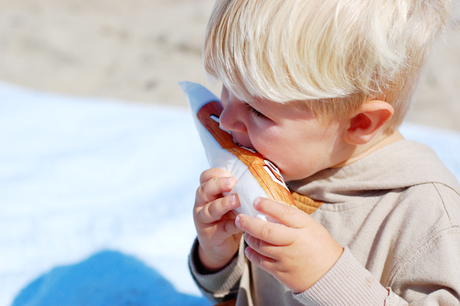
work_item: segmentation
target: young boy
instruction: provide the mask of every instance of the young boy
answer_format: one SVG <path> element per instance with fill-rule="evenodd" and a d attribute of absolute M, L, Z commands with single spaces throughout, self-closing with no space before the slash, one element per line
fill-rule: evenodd
<path fill-rule="evenodd" d="M 208 26 L 204 48 L 205 71 L 223 82 L 221 127 L 231 133 L 236 142 L 256 150 L 279 167 L 299 207 L 308 207 L 308 212 L 266 199 L 257 199 L 253 206 L 259 211 L 276 219 L 279 223 L 267 222 L 244 215 L 235 216 L 232 210 L 239 206 L 238 196 L 222 196 L 234 186 L 236 180 L 220 169 L 209 169 L 202 173 L 194 207 L 194 220 L 198 236 L 190 257 L 190 269 L 195 280 L 205 295 L 217 302 L 235 299 L 239 305 L 460 305 L 460 184 L 429 148 L 416 142 L 405 140 L 397 130 L 406 113 L 423 64 L 435 38 L 448 19 L 449 0 L 263 0 L 221 0 L 216 3 Z"/>

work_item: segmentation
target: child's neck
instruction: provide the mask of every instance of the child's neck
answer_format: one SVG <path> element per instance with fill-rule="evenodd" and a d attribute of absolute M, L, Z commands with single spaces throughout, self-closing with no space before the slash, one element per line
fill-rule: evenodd
<path fill-rule="evenodd" d="M 336 165 L 331 168 L 338 168 L 346 166 L 353 163 L 383 147 L 400 140 L 405 139 L 397 129 L 396 131 L 389 135 L 379 135 L 372 140 L 368 143 L 364 145 L 357 146 L 352 156 L 346 160 Z"/>

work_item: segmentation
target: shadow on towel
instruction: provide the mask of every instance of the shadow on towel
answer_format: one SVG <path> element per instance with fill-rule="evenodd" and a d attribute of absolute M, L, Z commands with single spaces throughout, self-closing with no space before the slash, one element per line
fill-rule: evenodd
<path fill-rule="evenodd" d="M 135 258 L 116 251 L 103 251 L 92 256 L 83 262 L 73 265 L 54 268 L 50 272 L 39 277 L 22 290 L 15 299 L 12 306 L 20 306 L 86 305 L 90 306 L 109 305 L 113 306 L 130 305 L 148 306 L 153 305 L 188 305 L 197 306 L 212 305 L 205 298 L 189 295 L 176 291 L 172 284 L 156 271 Z"/>

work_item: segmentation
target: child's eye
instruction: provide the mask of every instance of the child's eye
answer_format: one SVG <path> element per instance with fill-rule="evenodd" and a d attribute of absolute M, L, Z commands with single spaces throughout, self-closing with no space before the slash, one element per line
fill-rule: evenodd
<path fill-rule="evenodd" d="M 252 107 L 251 105 L 247 104 L 246 104 L 249 111 L 253 113 L 256 116 L 260 118 L 263 118 L 268 119 L 265 115 L 260 112 Z"/>

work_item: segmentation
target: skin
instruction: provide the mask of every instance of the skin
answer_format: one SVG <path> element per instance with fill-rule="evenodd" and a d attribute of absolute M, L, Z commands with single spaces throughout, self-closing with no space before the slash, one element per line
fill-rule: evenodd
<path fill-rule="evenodd" d="M 257 198 L 253 206 L 262 213 L 277 219 L 279 223 L 267 222 L 241 214 L 236 217 L 232 210 L 240 205 L 237 196 L 233 195 L 224 197 L 222 194 L 231 190 L 237 181 L 223 170 L 212 168 L 202 173 L 194 207 L 194 218 L 199 244 L 198 255 L 203 267 L 203 273 L 212 273 L 220 270 L 228 264 L 238 251 L 240 239 L 244 231 L 244 237 L 249 246 L 245 251 L 247 257 L 252 263 L 268 272 L 293 292 L 302 292 L 308 289 L 330 270 L 343 252 L 343 248 L 331 236 L 326 229 L 307 214 L 295 208 L 267 199 Z M 373 100 L 365 103 L 358 113 L 348 118 L 331 122 L 327 126 L 298 102 L 283 104 L 261 99 L 255 99 L 251 101 L 240 101 L 224 87 L 222 92 L 221 99 L 224 109 L 220 118 L 221 127 L 231 132 L 234 139 L 242 145 L 254 149 L 276 164 L 287 181 L 306 178 L 321 170 L 334 167 L 341 167 L 354 162 L 378 149 L 403 138 L 397 131 L 389 135 L 381 135 L 379 132 L 384 123 L 390 119 L 393 113 L 393 107 L 384 101 Z"/>

